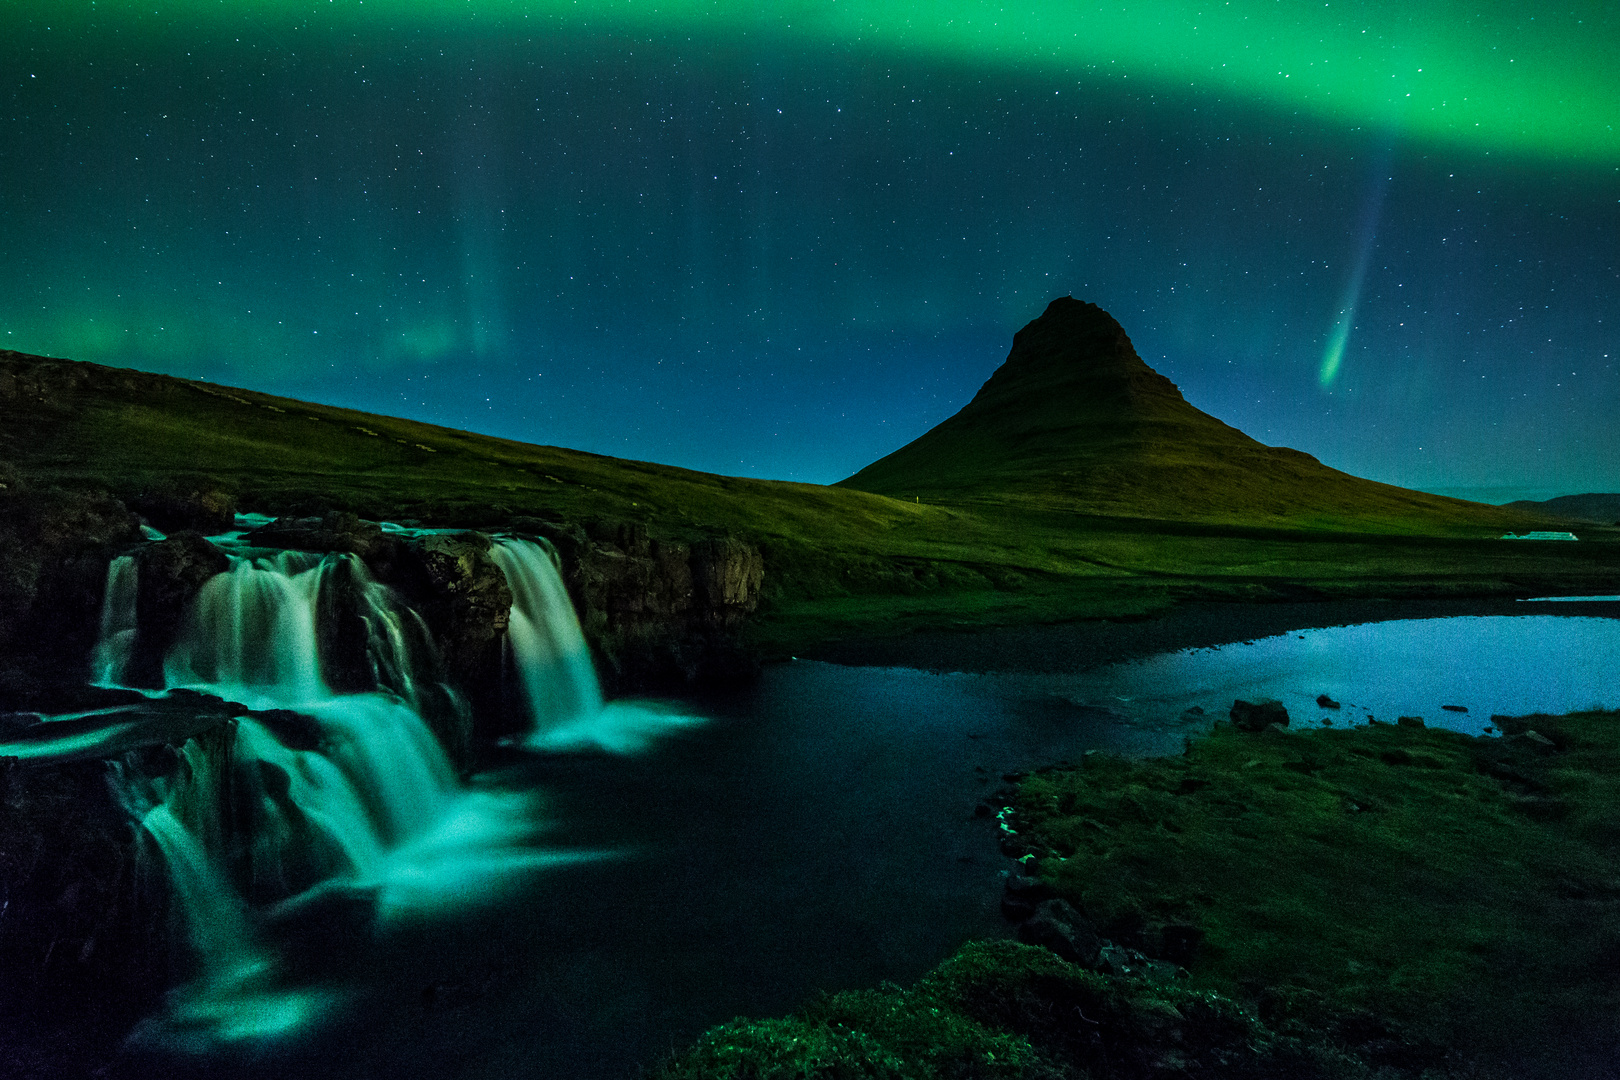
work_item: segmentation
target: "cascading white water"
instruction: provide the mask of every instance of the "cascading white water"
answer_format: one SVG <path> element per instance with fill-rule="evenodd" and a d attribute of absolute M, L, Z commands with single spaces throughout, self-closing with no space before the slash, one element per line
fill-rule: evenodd
<path fill-rule="evenodd" d="M 523 871 L 599 854 L 547 850 L 536 842 L 542 824 L 532 793 L 463 786 L 423 716 L 430 703 L 464 710 L 462 700 L 440 681 L 431 638 L 422 619 L 352 555 L 256 554 L 247 549 L 198 590 L 163 661 L 165 692 L 192 688 L 268 714 L 235 720 L 231 784 L 222 785 L 193 741 L 182 748 L 183 764 L 172 779 L 155 784 L 118 769 L 127 804 L 166 862 L 201 966 L 196 980 L 171 997 L 169 1012 L 145 1036 L 195 1050 L 247 1038 L 275 1038 L 309 1022 L 337 999 L 335 991 L 287 985 L 278 944 L 303 919 L 321 920 L 333 899 L 352 913 L 358 905 L 376 925 L 496 899 Z M 696 719 L 654 702 L 604 702 L 580 626 L 549 545 L 503 538 L 491 549 L 514 594 L 508 635 L 519 683 L 533 720 L 524 745 L 551 751 L 582 748 L 627 752 Z M 92 675 L 98 685 L 119 686 L 136 639 L 137 562 L 126 555 L 111 565 Z M 233 839 L 219 825 L 227 787 L 239 822 Z"/>
<path fill-rule="evenodd" d="M 92 686 L 116 686 L 122 678 L 133 647 L 137 629 L 138 568 L 133 555 L 115 557 L 109 565 L 103 604 L 99 639 L 92 656 Z"/>
<path fill-rule="evenodd" d="M 513 597 L 508 630 L 520 681 L 529 704 L 534 731 L 540 734 L 600 712 L 604 704 L 587 645 L 552 549 L 524 539 L 501 539 L 492 546 L 491 555 L 504 574 Z"/>
<path fill-rule="evenodd" d="M 557 556 L 551 546 L 517 537 L 497 540 L 490 553 L 503 572 L 514 597 L 508 632 L 521 684 L 530 707 L 531 727 L 523 742 L 531 748 L 556 751 L 594 748 L 622 754 L 642 749 L 658 734 L 699 721 L 676 707 L 655 702 L 617 701 L 605 704 L 579 621 L 561 577 Z"/>
<path fill-rule="evenodd" d="M 262 710 L 287 710 L 313 721 L 314 746 L 290 747 L 265 722 L 238 719 L 233 753 L 237 789 L 254 802 L 248 878 L 267 906 L 254 910 L 231 883 L 225 842 L 207 829 L 208 814 L 197 812 L 199 765 L 188 743 L 184 781 L 145 795 L 137 818 L 162 850 L 201 965 L 198 979 L 173 999 L 168 1028 L 155 1036 L 177 1046 L 200 1048 L 219 1041 L 269 1037 L 307 1022 L 318 994 L 280 985 L 271 923 L 295 922 L 324 895 L 346 890 L 367 903 L 379 922 L 495 898 L 518 871 L 582 856 L 543 851 L 535 845 L 539 814 L 529 794 L 464 788 L 422 715 L 422 695 L 435 685 L 452 702 L 460 700 L 435 682 L 430 640 L 419 618 L 353 556 L 285 552 L 269 557 L 232 557 L 230 568 L 206 582 L 188 609 L 163 667 L 167 689 L 191 688 Z M 322 603 L 341 608 L 364 626 L 364 660 L 378 689 L 338 694 L 322 665 Z M 115 685 L 133 638 L 134 562 L 112 568 L 95 674 Z M 259 1017 L 247 1024 L 244 1009 Z"/>
<path fill-rule="evenodd" d="M 298 552 L 284 552 L 270 559 L 232 558 L 229 570 L 208 580 L 195 597 L 179 636 L 164 660 L 165 685 L 208 691 L 259 708 L 290 708 L 321 700 L 330 695 L 321 677 L 316 627 L 316 604 L 328 560 Z"/>

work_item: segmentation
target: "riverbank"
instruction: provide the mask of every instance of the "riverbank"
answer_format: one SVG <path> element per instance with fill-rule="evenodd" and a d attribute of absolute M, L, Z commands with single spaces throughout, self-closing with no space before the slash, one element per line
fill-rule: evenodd
<path fill-rule="evenodd" d="M 799 657 L 852 666 L 913 668 L 926 671 L 1068 673 L 1184 649 L 1213 647 L 1313 628 L 1344 626 L 1400 619 L 1423 619 L 1465 616 L 1583 616 L 1620 619 L 1620 601 L 1536 602 L 1506 597 L 1412 597 L 1262 602 L 1185 602 L 1148 617 L 1121 615 L 1047 623 L 915 632 L 904 636 L 857 636 L 811 644 Z"/>
<path fill-rule="evenodd" d="M 973 947 L 914 986 L 835 995 L 784 1021 L 728 1024 L 665 1064 L 670 1078 L 814 1075 L 945 1076 L 971 1057 L 967 1076 L 1185 1075 L 1192 1061 L 1212 1068 L 1217 1040 L 1188 1051 L 1188 1031 L 1221 1010 L 1235 1009 L 1256 1026 L 1249 1048 L 1288 1046 L 1307 1055 L 1281 1071 L 1260 1052 L 1230 1053 L 1214 1075 L 1401 1075 L 1610 1076 L 1620 1043 L 1611 1019 L 1620 1005 L 1620 749 L 1620 712 L 1496 719 L 1506 737 L 1481 739 L 1410 725 L 1249 733 L 1223 725 L 1179 756 L 1135 761 L 1094 753 L 1081 766 L 1040 770 L 1008 792 L 1006 848 L 1034 875 L 1010 904 L 1063 900 L 1095 934 L 1159 962 L 1137 965 L 1161 978 L 1177 964 L 1187 971 L 1165 991 L 1137 975 L 1101 974 L 1015 949 Z M 1074 1016 L 1054 1023 L 1050 1010 L 1078 1005 L 1093 1024 Z M 1143 1066 L 1146 1045 L 1182 1064 Z M 949 1032 L 948 1047 L 924 1033 Z"/>

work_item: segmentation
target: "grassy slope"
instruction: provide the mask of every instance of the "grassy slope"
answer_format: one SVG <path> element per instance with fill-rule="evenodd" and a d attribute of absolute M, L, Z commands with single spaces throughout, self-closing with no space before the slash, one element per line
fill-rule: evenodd
<path fill-rule="evenodd" d="M 493 524 L 522 513 L 643 520 L 653 535 L 680 537 L 717 529 L 750 536 L 766 550 L 771 607 L 760 631 L 766 646 L 785 649 L 824 636 L 894 632 L 910 628 L 1145 613 L 1190 596 L 1352 595 L 1547 590 L 1596 591 L 1620 564 L 1620 545 L 1512 545 L 1483 540 L 1508 527 L 1526 528 L 1536 520 L 1506 511 L 1464 522 L 1442 516 L 1371 517 L 1344 531 L 1274 520 L 1253 524 L 1173 521 L 1079 513 L 1065 502 L 1030 498 L 997 506 L 920 503 L 847 488 L 734 478 L 523 443 L 208 384 L 87 365 L 0 354 L 0 373 L 22 389 L 0 398 L 0 455 L 41 481 L 107 487 L 123 496 L 163 486 L 213 485 L 234 492 L 243 508 L 279 512 L 348 508 L 366 516 L 471 526 Z"/>

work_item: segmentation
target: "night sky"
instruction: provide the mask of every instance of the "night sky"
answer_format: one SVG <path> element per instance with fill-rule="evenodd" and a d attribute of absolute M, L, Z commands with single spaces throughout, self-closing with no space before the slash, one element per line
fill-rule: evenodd
<path fill-rule="evenodd" d="M 895 0 L 664 2 L 660 0 L 153 0 L 8 2 L 0 12 L 0 346 L 196 377 L 517 438 L 733 474 L 832 483 L 960 409 L 1006 355 L 1013 332 L 1063 293 L 1101 304 L 1122 322 L 1145 360 L 1175 381 L 1193 404 L 1255 436 L 1371 478 L 1491 501 L 1620 488 L 1620 12 L 1613 0 L 1311 3 L 1274 0 L 1033 4 Z"/>

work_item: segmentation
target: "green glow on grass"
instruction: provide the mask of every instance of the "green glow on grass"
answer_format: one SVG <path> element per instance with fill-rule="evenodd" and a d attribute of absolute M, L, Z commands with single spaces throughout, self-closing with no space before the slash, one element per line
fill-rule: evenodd
<path fill-rule="evenodd" d="M 442 33 L 492 33 L 520 42 L 564 32 L 799 47 L 807 52 L 854 48 L 987 69 L 1048 75 L 1063 83 L 1076 76 L 1111 76 L 1152 92 L 1213 92 L 1351 127 L 1393 125 L 1415 140 L 1531 157 L 1620 164 L 1620 65 L 1620 7 L 1601 0 L 1577 0 L 1558 9 L 1493 0 L 1435 0 L 1427 3 L 1369 0 L 1305 4 L 1262 0 L 1165 0 L 1092 5 L 967 0 L 798 0 L 763 5 L 751 0 L 232 0 L 104 0 L 72 6 L 33 0 L 12 7 L 36 26 L 140 24 L 172 45 L 178 26 L 262 31 L 330 29 L 348 36 L 362 22 L 369 31 L 428 29 Z"/>

